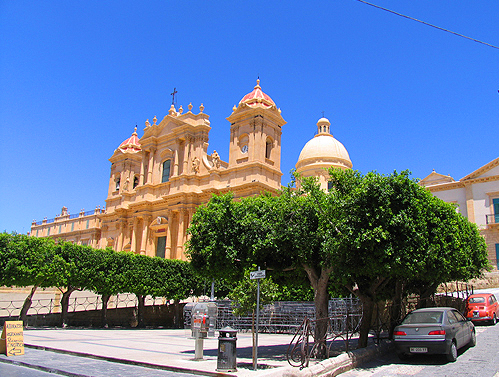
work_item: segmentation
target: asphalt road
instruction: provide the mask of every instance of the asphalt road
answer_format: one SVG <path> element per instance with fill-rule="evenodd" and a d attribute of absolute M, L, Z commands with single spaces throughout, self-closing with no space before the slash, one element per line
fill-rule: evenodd
<path fill-rule="evenodd" d="M 394 352 L 383 356 L 370 362 L 365 364 L 361 367 L 342 374 L 341 377 L 363 377 L 367 376 L 374 377 L 408 376 L 427 377 L 445 377 L 450 376 L 454 377 L 465 376 L 499 377 L 499 324 L 495 326 L 483 325 L 476 325 L 477 343 L 476 347 L 465 347 L 459 350 L 459 355 L 457 361 L 453 363 L 446 361 L 445 356 L 441 355 L 421 355 L 415 356 L 405 361 L 400 361 Z M 493 293 L 499 298 L 499 289 L 495 288 L 481 291 Z"/>

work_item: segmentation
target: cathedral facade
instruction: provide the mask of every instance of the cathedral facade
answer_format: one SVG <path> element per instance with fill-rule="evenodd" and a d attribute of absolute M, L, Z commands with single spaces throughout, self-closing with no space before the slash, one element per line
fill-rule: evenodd
<path fill-rule="evenodd" d="M 61 239 L 98 248 L 110 247 L 118 251 L 124 250 L 146 255 L 175 259 L 185 259 L 184 247 L 187 237 L 187 228 L 197 207 L 208 201 L 213 194 L 232 192 L 236 199 L 266 192 L 275 194 L 280 190 L 282 173 L 280 169 L 282 128 L 286 123 L 272 98 L 264 93 L 258 80 L 252 91 L 243 97 L 227 119 L 230 123 L 229 153 L 228 161 L 223 161 L 216 150 L 209 151 L 209 140 L 210 122 L 202 104 L 196 114 L 190 104 L 187 112 L 172 105 L 167 114 L 159 123 L 155 116 L 152 124 L 146 120 L 143 136 L 139 139 L 136 128 L 131 136 L 121 143 L 110 158 L 111 168 L 105 209 L 97 208 L 91 211 L 70 214 L 65 206 L 59 216 L 32 223 L 31 235 Z M 352 164 L 344 146 L 331 135 L 329 121 L 322 117 L 317 124 L 317 135 L 304 146 L 296 165 L 297 171 L 303 176 L 318 176 L 323 187 L 327 184 L 324 167 L 335 166 L 351 169 Z"/>
<path fill-rule="evenodd" d="M 208 148 L 210 125 L 209 116 L 203 112 L 203 104 L 195 114 L 190 104 L 186 113 L 181 107 L 177 110 L 173 104 L 167 114 L 159 123 L 155 116 L 152 124 L 146 120 L 143 136 L 139 139 L 136 129 L 130 137 L 121 143 L 110 158 L 111 168 L 105 209 L 97 208 L 93 211 L 70 215 L 65 206 L 56 218 L 32 223 L 31 234 L 41 237 L 51 237 L 88 245 L 98 248 L 111 247 L 116 250 L 125 250 L 146 255 L 185 260 L 184 249 L 187 228 L 197 207 L 208 201 L 213 194 L 232 192 L 236 198 L 267 192 L 275 194 L 281 187 L 281 172 L 280 168 L 282 127 L 286 124 L 280 110 L 269 96 L 262 91 L 259 81 L 252 91 L 243 97 L 227 119 L 230 123 L 230 144 L 228 161 L 223 161 L 215 149 L 210 153 Z"/>
<path fill-rule="evenodd" d="M 129 138 L 122 142 L 110 158 L 111 168 L 105 209 L 97 208 L 91 211 L 70 214 L 65 206 L 56 218 L 32 223 L 30 235 L 62 239 L 99 248 L 110 247 L 118 251 L 125 251 L 173 259 L 185 259 L 186 232 L 196 208 L 209 200 L 212 195 L 232 192 L 236 199 L 266 192 L 276 194 L 281 187 L 281 138 L 283 127 L 286 123 L 274 101 L 262 91 L 258 80 L 252 91 L 243 97 L 227 119 L 230 123 L 229 153 L 228 161 L 224 161 L 215 150 L 209 151 L 210 122 L 202 104 L 196 114 L 190 104 L 187 112 L 173 105 L 159 123 L 155 116 L 152 124 L 146 120 L 143 136 L 139 139 L 136 129 Z M 499 157 L 458 181 L 434 172 L 419 182 L 437 197 L 456 204 L 459 211 L 472 222 L 476 223 L 487 242 L 489 259 L 494 267 L 499 267 Z M 331 134 L 329 119 L 321 118 L 317 123 L 317 134 L 303 147 L 296 164 L 296 171 L 303 177 L 316 176 L 323 190 L 329 189 L 326 169 L 332 166 L 347 169 L 353 168 L 346 147 Z"/>

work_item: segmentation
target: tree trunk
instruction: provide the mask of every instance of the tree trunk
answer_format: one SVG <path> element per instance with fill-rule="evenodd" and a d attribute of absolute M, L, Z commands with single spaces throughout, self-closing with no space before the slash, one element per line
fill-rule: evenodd
<path fill-rule="evenodd" d="M 68 313 L 69 303 L 70 296 L 76 289 L 70 286 L 69 286 L 65 292 L 64 291 L 62 296 L 61 303 L 61 317 L 60 326 L 62 327 L 66 327 L 67 325 L 67 317 Z"/>
<path fill-rule="evenodd" d="M 145 296 L 137 294 L 138 304 L 138 313 L 137 315 L 138 319 L 138 323 L 137 327 L 140 328 L 144 328 L 145 326 L 144 320 L 145 300 Z"/>
<path fill-rule="evenodd" d="M 103 328 L 107 328 L 108 327 L 107 318 L 107 314 L 108 302 L 111 296 L 107 294 L 103 294 L 102 296 L 102 300 L 101 319 L 101 325 Z"/>
<path fill-rule="evenodd" d="M 176 299 L 174 301 L 174 327 L 177 328 L 181 328 L 181 323 L 180 304 L 180 300 Z"/>
<path fill-rule="evenodd" d="M 390 321 L 389 336 L 391 340 L 393 331 L 403 317 L 405 313 L 405 308 L 402 307 L 403 293 L 403 287 L 404 285 L 402 281 L 398 280 L 395 283 L 395 291 L 392 297 L 392 304 L 390 308 Z"/>
<path fill-rule="evenodd" d="M 358 296 L 363 304 L 363 315 L 362 320 L 360 326 L 359 333 L 358 348 L 365 348 L 368 344 L 368 340 L 369 332 L 371 328 L 372 318 L 375 303 L 372 297 L 365 295 Z"/>
<path fill-rule="evenodd" d="M 22 308 L 19 315 L 19 320 L 23 321 L 23 325 L 26 326 L 27 324 L 27 312 L 28 312 L 30 308 L 32 303 L 32 299 L 38 287 L 38 285 L 34 285 L 25 300 Z"/>
<path fill-rule="evenodd" d="M 333 268 L 321 269 L 319 274 L 316 269 L 304 265 L 305 272 L 306 271 L 314 291 L 314 299 L 316 319 L 316 324 L 314 332 L 314 342 L 317 343 L 316 351 L 316 355 L 310 355 L 319 358 L 326 358 L 327 348 L 325 339 L 327 334 L 328 322 L 328 302 L 329 296 L 327 290 L 329 280 L 329 276 Z"/>

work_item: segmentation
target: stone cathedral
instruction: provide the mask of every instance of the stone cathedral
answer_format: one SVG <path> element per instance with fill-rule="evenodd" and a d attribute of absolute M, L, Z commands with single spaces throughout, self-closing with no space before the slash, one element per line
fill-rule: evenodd
<path fill-rule="evenodd" d="M 263 92 L 258 79 L 257 84 L 252 91 L 243 97 L 227 119 L 230 123 L 230 144 L 228 160 L 224 161 L 215 150 L 209 151 L 210 122 L 202 104 L 196 114 L 190 104 L 186 113 L 181 106 L 177 110 L 173 104 L 167 114 L 159 123 L 155 116 L 152 124 L 146 120 L 143 136 L 139 139 L 136 128 L 129 138 L 122 142 L 110 158 L 111 168 L 105 209 L 96 208 L 92 211 L 70 214 L 65 206 L 56 218 L 32 223 L 31 235 L 64 239 L 98 248 L 110 247 L 118 251 L 124 250 L 151 256 L 185 260 L 184 249 L 187 228 L 197 207 L 208 201 L 213 194 L 232 192 L 236 198 L 256 195 L 266 191 L 275 194 L 281 187 L 281 135 L 285 122 L 280 110 L 269 96 Z M 345 147 L 330 134 L 330 122 L 323 117 L 317 124 L 317 135 L 303 148 L 296 166 L 298 172 L 305 176 L 315 175 L 321 177 L 321 185 L 327 185 L 323 168 L 334 165 L 344 168 L 351 168 L 352 164 Z"/>

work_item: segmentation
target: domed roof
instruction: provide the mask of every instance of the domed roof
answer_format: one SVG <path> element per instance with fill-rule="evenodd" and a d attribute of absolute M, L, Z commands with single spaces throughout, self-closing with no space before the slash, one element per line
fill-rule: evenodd
<path fill-rule="evenodd" d="M 265 94 L 262 90 L 259 84 L 261 80 L 257 79 L 257 85 L 255 86 L 253 91 L 245 95 L 238 104 L 245 104 L 251 107 L 260 104 L 268 108 L 276 105 L 274 102 L 267 94 Z"/>
<path fill-rule="evenodd" d="M 318 134 L 312 139 L 306 143 L 299 156 L 296 166 L 297 172 L 302 172 L 311 168 L 327 168 L 331 166 L 345 168 L 352 168 L 352 164 L 348 152 L 341 142 L 335 139 L 329 130 L 330 124 L 329 120 L 325 118 L 321 118 L 317 123 L 318 129 Z"/>
<path fill-rule="evenodd" d="M 132 136 L 123 141 L 118 148 L 119 149 L 124 153 L 136 153 L 142 150 L 141 149 L 141 148 L 138 136 L 136 130 L 137 132 L 137 127 L 135 127 L 134 131 L 132 134 Z"/>

